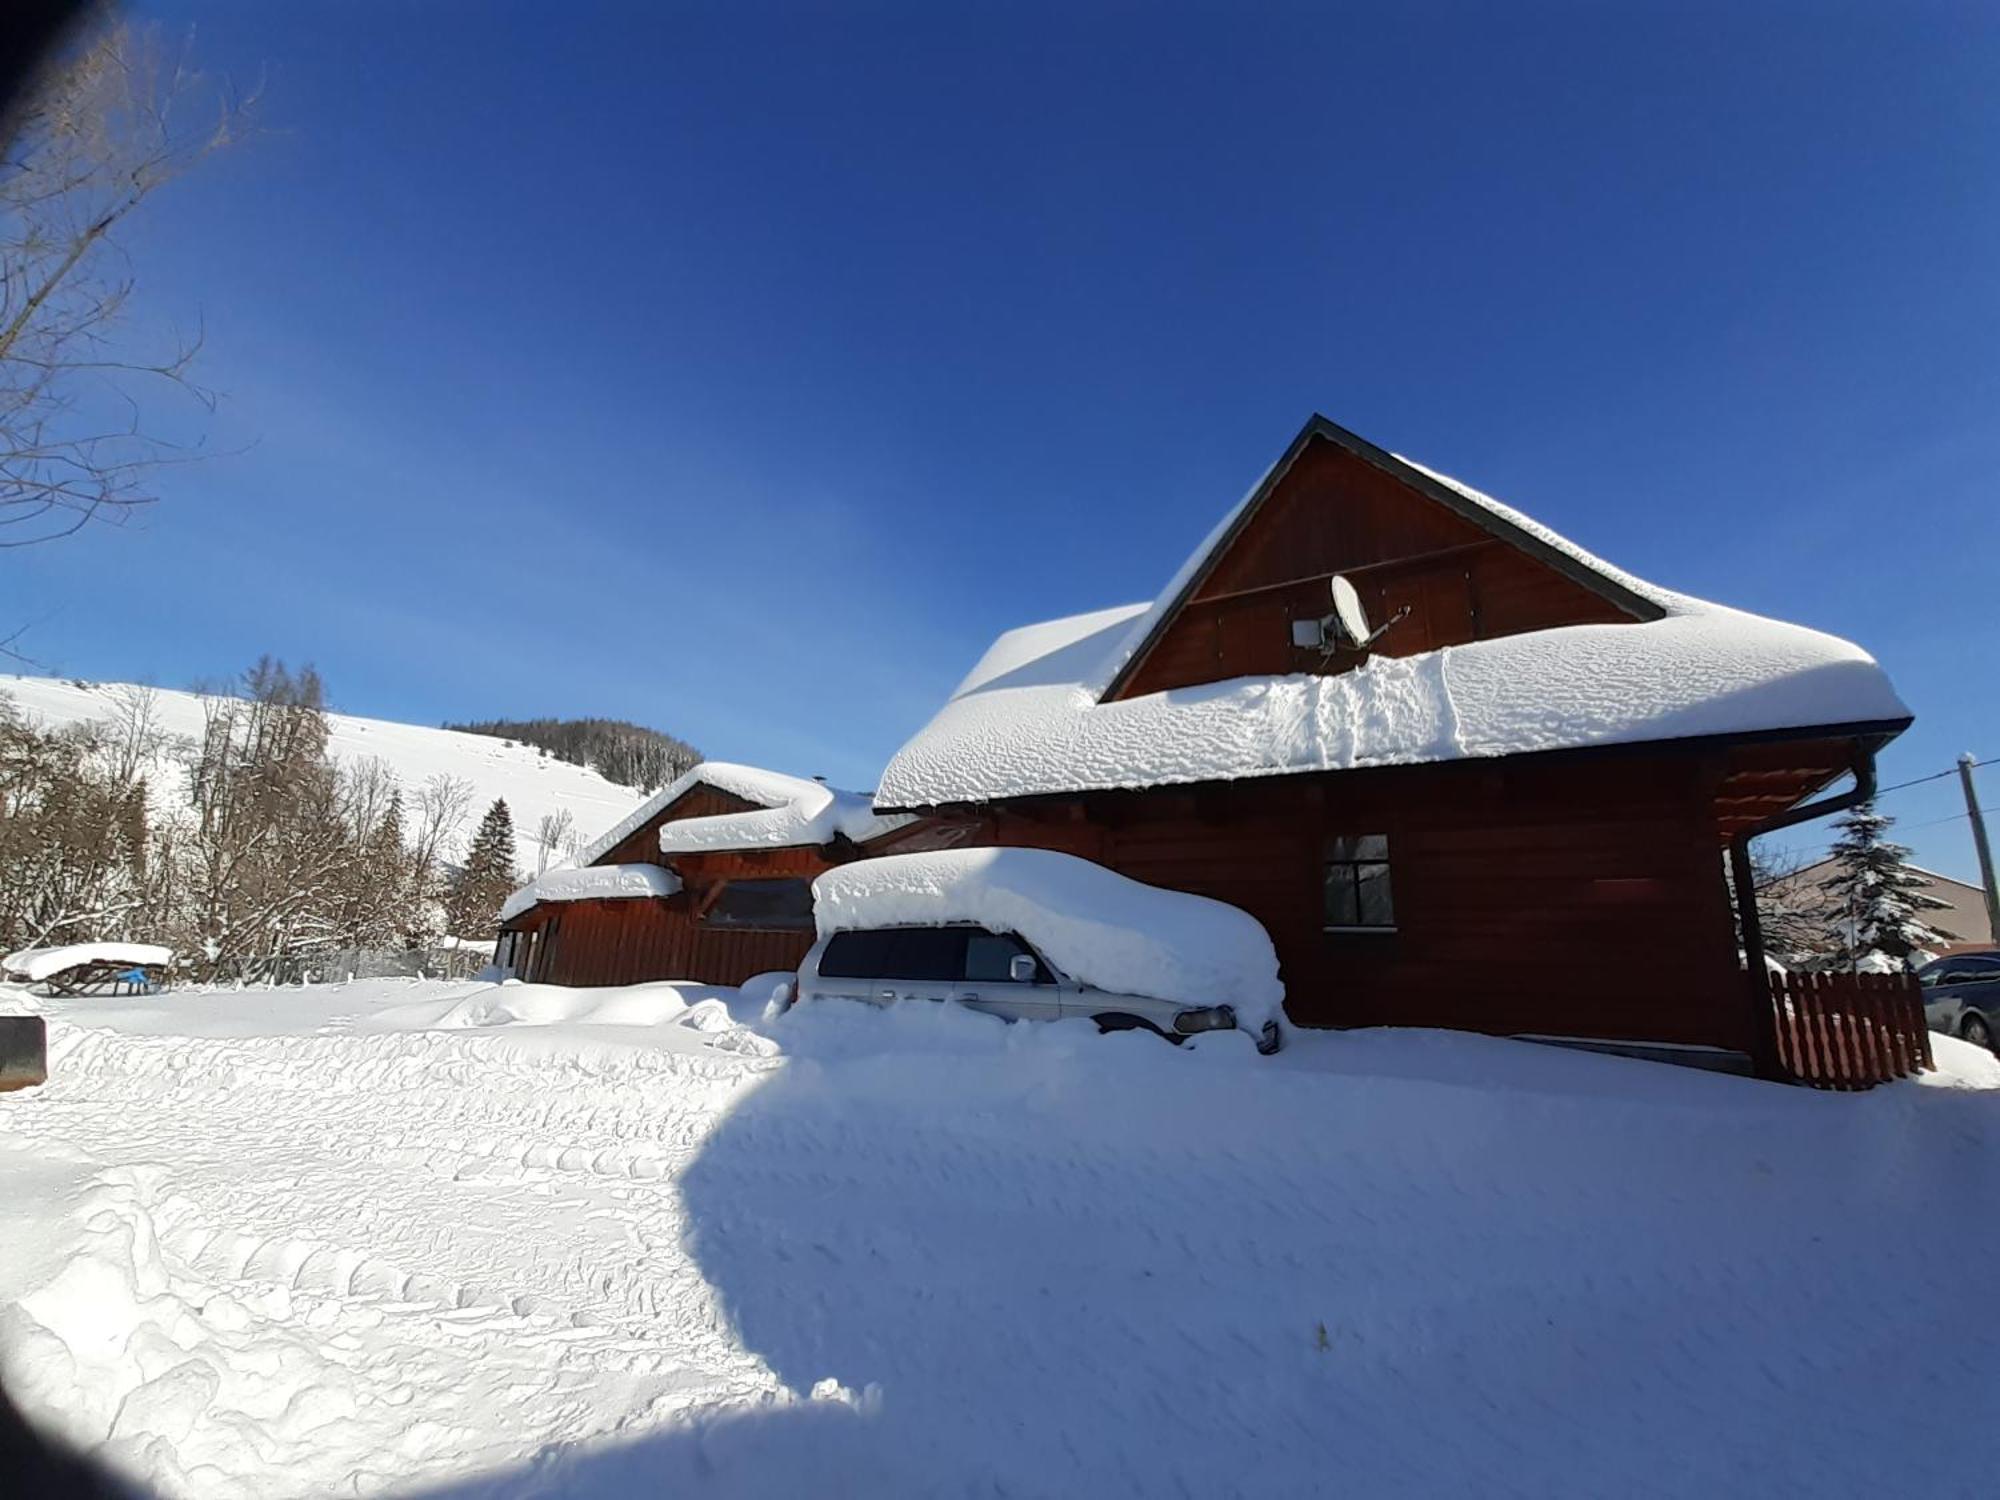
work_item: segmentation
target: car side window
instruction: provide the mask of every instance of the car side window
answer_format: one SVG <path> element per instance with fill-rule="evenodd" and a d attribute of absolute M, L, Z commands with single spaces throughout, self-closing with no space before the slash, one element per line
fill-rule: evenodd
<path fill-rule="evenodd" d="M 891 929 L 885 964 L 879 972 L 883 977 L 902 980 L 953 981 L 960 977 L 966 934 L 963 929 L 939 928 Z"/>
<path fill-rule="evenodd" d="M 1955 967 L 1949 978 L 1956 982 L 1967 983 L 1989 982 L 2000 979 L 2000 965 L 1990 960 L 1962 960 Z"/>
<path fill-rule="evenodd" d="M 981 930 L 968 933 L 963 976 L 969 981 L 995 983 L 1012 982 L 1011 963 L 1016 956 L 1035 956 L 1017 936 Z M 1035 984 L 1052 983 L 1052 977 L 1037 958 Z"/>
<path fill-rule="evenodd" d="M 848 931 L 833 935 L 821 956 L 817 971 L 822 977 L 871 979 L 882 976 L 891 934 L 883 931 Z"/>

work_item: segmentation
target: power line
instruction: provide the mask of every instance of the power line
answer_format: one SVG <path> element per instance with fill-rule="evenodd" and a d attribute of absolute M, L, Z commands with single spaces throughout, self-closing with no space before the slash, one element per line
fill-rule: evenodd
<path fill-rule="evenodd" d="M 1920 823 L 1907 825 L 1899 824 L 1897 832 L 1910 832 L 1968 819 L 1971 814 L 1967 811 L 1961 811 L 1950 815 Z"/>
<path fill-rule="evenodd" d="M 1945 770 L 1886 787 L 1878 788 L 1875 794 L 1879 796 L 1957 774 L 1958 767 L 1954 766 Z M 1974 768 L 2000 763 L 2000 756 L 1994 758 L 1973 762 Z"/>

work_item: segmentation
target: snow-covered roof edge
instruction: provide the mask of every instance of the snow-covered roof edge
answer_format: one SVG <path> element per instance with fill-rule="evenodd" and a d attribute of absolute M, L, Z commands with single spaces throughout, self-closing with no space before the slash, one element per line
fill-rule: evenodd
<path fill-rule="evenodd" d="M 1101 699 L 1116 692 L 1267 499 L 1315 438 L 1330 441 L 1478 526 L 1496 534 L 1644 620 L 1658 619 L 1666 607 L 1666 593 L 1611 565 L 1547 527 L 1482 492 L 1371 443 L 1315 412 L 1280 457 L 1210 532 L 1179 569 L 1118 649 L 1105 660 L 1102 681 L 1087 684 Z"/>
<path fill-rule="evenodd" d="M 674 871 L 652 864 L 630 864 L 550 870 L 509 894 L 500 911 L 499 920 L 504 923 L 541 903 L 603 899 L 662 899 L 678 893 L 682 883 Z"/>
<path fill-rule="evenodd" d="M 957 803 L 1638 744 L 1824 731 L 1894 737 L 1912 715 L 1874 659 L 1850 641 L 1669 591 L 1620 570 L 1482 492 L 1371 447 L 1316 416 L 1282 459 L 1216 528 L 1154 603 L 1018 627 L 997 639 L 947 702 L 889 761 L 875 799 L 879 810 L 912 812 Z M 1345 441 L 1406 483 L 1631 610 L 1635 621 L 1553 627 L 1460 644 L 1406 658 L 1376 657 L 1345 674 L 1244 677 L 1163 694 L 1117 699 L 1110 692 L 1302 447 L 1317 435 Z"/>
<path fill-rule="evenodd" d="M 586 867 L 632 836 L 697 785 L 707 785 L 769 810 L 811 809 L 812 815 L 795 818 L 795 827 L 779 828 L 780 819 L 766 819 L 737 830 L 714 825 L 757 819 L 758 813 L 737 813 L 680 821 L 691 828 L 704 824 L 710 837 L 697 837 L 684 848 L 741 848 L 780 847 L 793 843 L 824 843 L 839 833 L 858 843 L 900 827 L 909 819 L 875 813 L 868 795 L 843 791 L 812 780 L 731 762 L 703 761 L 652 796 L 578 853 L 577 863 Z M 798 833 L 797 837 L 772 838 L 772 833 Z M 726 842 L 733 834 L 743 842 Z"/>

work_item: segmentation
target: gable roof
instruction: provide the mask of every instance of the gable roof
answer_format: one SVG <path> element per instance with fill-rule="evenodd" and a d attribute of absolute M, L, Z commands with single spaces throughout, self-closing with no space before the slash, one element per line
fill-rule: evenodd
<path fill-rule="evenodd" d="M 709 761 L 700 763 L 654 795 L 584 849 L 577 863 L 589 866 L 650 823 L 697 786 L 709 786 L 756 805 L 752 810 L 670 821 L 661 828 L 660 846 L 663 852 L 770 848 L 825 844 L 840 836 L 858 844 L 902 826 L 910 819 L 875 813 L 869 795 L 840 790 L 815 781 L 739 764 Z"/>
<path fill-rule="evenodd" d="M 1380 450 L 1316 416 L 1149 605 L 1132 605 L 1021 627 L 998 638 L 938 713 L 890 760 L 875 799 L 879 810 L 912 809 L 1024 796 L 1192 783 L 1372 766 L 1490 757 L 1604 745 L 1825 728 L 1889 735 L 1907 725 L 1910 715 L 1873 659 L 1847 641 L 1662 589 L 1610 565 L 1521 513 L 1453 479 Z M 1463 643 L 1407 657 L 1376 656 L 1344 674 L 1249 677 L 1121 699 L 1114 693 L 1307 443 L 1320 438 L 1338 443 L 1618 604 L 1633 622 L 1570 625 Z"/>
<path fill-rule="evenodd" d="M 1115 698 L 1184 607 L 1278 488 L 1297 459 L 1315 439 L 1335 444 L 1479 528 L 1512 545 L 1642 621 L 1659 619 L 1665 613 L 1657 591 L 1485 493 L 1380 448 L 1315 412 L 1281 457 L 1204 539 L 1149 608 L 1144 623 L 1135 628 L 1124 657 L 1100 692 L 1100 697 Z"/>

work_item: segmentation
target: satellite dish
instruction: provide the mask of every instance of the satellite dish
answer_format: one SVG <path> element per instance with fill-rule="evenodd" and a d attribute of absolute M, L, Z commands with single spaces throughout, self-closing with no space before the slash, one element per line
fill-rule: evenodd
<path fill-rule="evenodd" d="M 1353 646 L 1360 648 L 1367 646 L 1373 638 L 1366 614 L 1357 591 L 1346 576 L 1335 574 L 1330 581 L 1334 619 Z"/>

